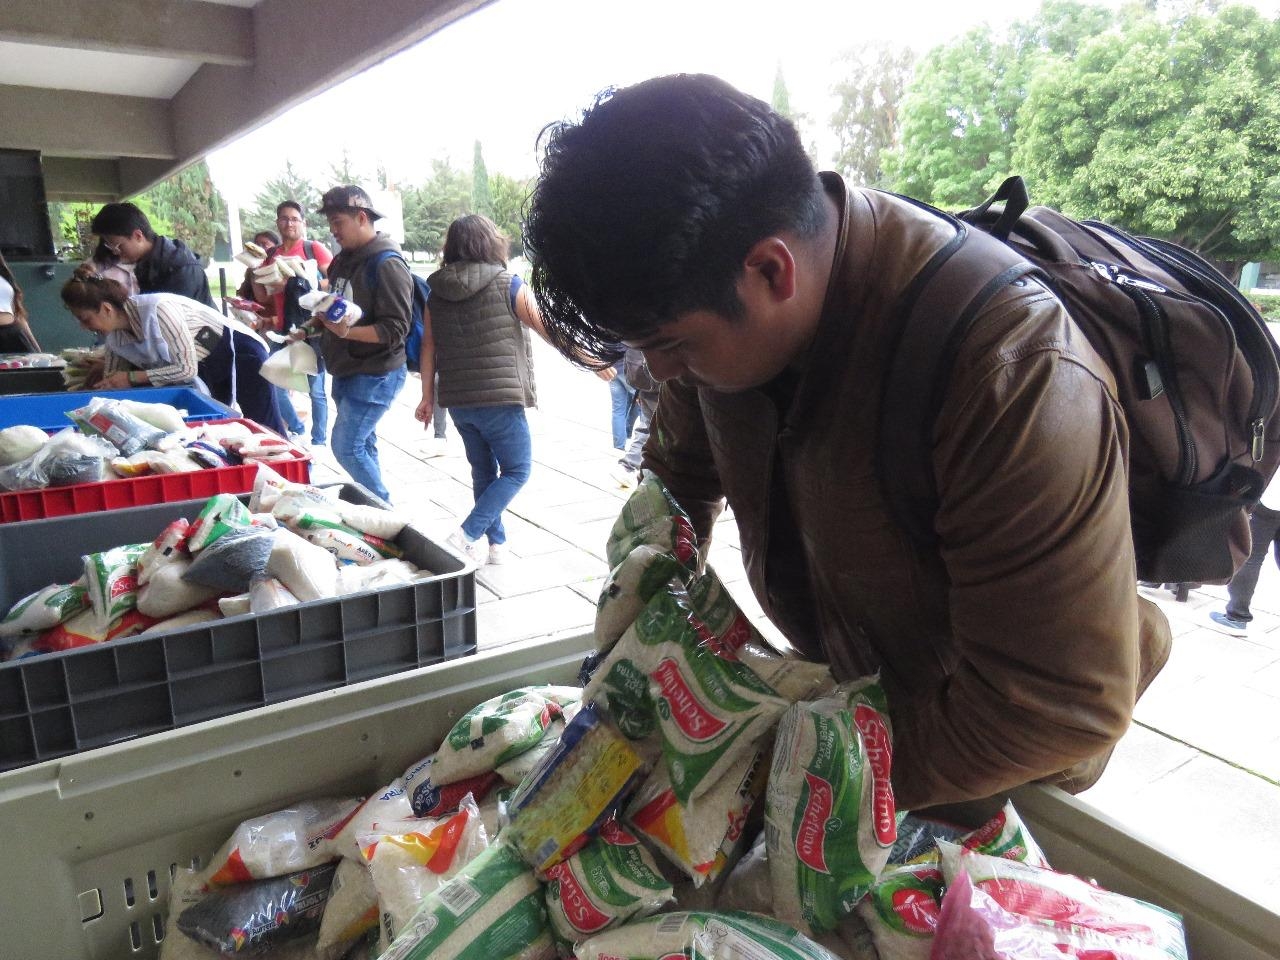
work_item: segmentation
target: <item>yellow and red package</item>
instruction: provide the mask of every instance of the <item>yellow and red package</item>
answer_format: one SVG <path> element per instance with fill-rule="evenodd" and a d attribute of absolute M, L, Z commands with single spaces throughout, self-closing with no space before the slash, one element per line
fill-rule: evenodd
<path fill-rule="evenodd" d="M 144 615 L 135 608 L 129 610 L 111 622 L 104 631 L 94 612 L 90 609 L 42 633 L 32 649 L 45 653 L 63 651 L 137 635 L 159 621 L 157 618 Z"/>

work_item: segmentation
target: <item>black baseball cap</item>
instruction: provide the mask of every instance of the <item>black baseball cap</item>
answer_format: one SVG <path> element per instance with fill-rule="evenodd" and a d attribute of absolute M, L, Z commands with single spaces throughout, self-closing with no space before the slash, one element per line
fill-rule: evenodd
<path fill-rule="evenodd" d="M 359 185 L 343 185 L 332 188 L 324 193 L 319 211 L 322 215 L 363 210 L 374 220 L 382 219 L 383 215 L 375 210 L 369 194 Z"/>

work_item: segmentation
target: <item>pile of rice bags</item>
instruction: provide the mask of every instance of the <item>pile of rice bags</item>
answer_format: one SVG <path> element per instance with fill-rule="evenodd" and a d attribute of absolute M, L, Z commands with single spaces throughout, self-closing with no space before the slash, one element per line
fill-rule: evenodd
<path fill-rule="evenodd" d="M 227 616 L 268 611 L 301 602 L 343 595 L 432 575 L 405 560 L 395 541 L 407 523 L 404 517 L 386 510 L 333 500 L 317 488 L 290 483 L 262 465 L 248 505 L 230 493 L 210 498 L 195 518 L 174 520 L 149 543 L 130 544 L 82 557 L 82 574 L 72 582 L 50 585 L 18 601 L 0 621 L 0 658 L 11 659 L 69 649 L 149 632 L 167 631 Z"/>

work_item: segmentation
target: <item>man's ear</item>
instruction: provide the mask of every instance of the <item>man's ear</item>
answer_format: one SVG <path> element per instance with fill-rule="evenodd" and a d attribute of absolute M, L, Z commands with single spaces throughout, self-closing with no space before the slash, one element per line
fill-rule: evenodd
<path fill-rule="evenodd" d="M 784 240 L 774 235 L 762 239 L 751 247 L 744 260 L 744 278 L 749 282 L 755 278 L 771 298 L 779 301 L 788 300 L 795 296 L 797 284 L 797 267 L 794 255 Z"/>

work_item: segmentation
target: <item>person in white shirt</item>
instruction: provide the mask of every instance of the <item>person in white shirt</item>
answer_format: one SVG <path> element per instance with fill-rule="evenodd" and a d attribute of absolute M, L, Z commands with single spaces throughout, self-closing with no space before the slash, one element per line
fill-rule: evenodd
<path fill-rule="evenodd" d="M 1248 624 L 1254 619 L 1249 608 L 1267 555 L 1275 542 L 1277 563 L 1280 564 L 1280 477 L 1278 472 L 1263 493 L 1250 518 L 1252 546 L 1251 554 L 1229 583 L 1228 590 L 1229 598 L 1225 612 L 1212 611 L 1209 618 L 1233 636 L 1246 636 Z"/>
<path fill-rule="evenodd" d="M 11 270 L 0 253 L 0 353 L 28 353 L 40 351 L 40 347 L 29 325 L 21 291 Z"/>

